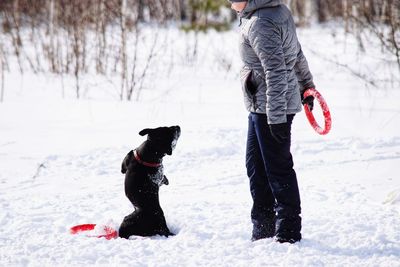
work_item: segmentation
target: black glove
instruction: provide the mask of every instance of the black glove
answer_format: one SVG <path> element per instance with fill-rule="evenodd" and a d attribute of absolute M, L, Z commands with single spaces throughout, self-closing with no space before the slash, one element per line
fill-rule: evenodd
<path fill-rule="evenodd" d="M 282 123 L 280 124 L 271 124 L 269 125 L 270 129 L 270 131 L 273 137 L 278 143 L 282 143 L 286 141 L 289 137 L 290 133 L 290 128 L 287 123 Z"/>
<path fill-rule="evenodd" d="M 314 110 L 313 109 L 314 103 L 313 104 L 314 98 L 311 94 L 309 97 L 308 95 L 305 99 L 303 93 L 301 95 L 301 101 L 303 105 L 306 104 L 307 104 L 310 111 Z"/>

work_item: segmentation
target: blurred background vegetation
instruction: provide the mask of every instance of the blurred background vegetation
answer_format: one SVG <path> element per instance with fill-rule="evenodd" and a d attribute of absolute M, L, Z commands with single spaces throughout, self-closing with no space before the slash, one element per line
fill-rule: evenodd
<path fill-rule="evenodd" d="M 189 33 L 205 32 L 210 30 L 225 31 L 237 26 L 237 15 L 230 8 L 230 3 L 225 0 L 55 0 L 0 0 L 0 77 L 4 77 L 4 72 L 10 71 L 10 58 L 16 59 L 20 73 L 29 70 L 35 72 L 49 72 L 57 74 L 70 74 L 75 76 L 77 97 L 80 95 L 80 75 L 87 72 L 89 64 L 94 65 L 96 73 L 106 75 L 108 69 L 112 68 L 121 75 L 121 99 L 124 98 L 122 92 L 128 89 L 128 65 L 135 66 L 138 50 L 131 59 L 127 53 L 128 40 L 133 39 L 136 48 L 141 34 L 140 28 L 144 25 L 154 25 L 156 29 L 164 27 L 174 27 Z M 360 51 L 365 50 L 364 43 L 375 37 L 384 51 L 395 58 L 400 72 L 400 0 L 284 0 L 285 4 L 289 6 L 299 27 L 308 27 L 333 21 L 347 33 L 354 35 L 358 40 Z M 90 47 L 95 47 L 95 56 L 89 59 L 87 53 Z M 110 52 L 115 59 L 110 67 Z M 141 83 L 131 80 L 131 87 Z M 148 62 L 154 55 L 150 52 Z M 129 92 L 125 97 L 130 100 Z M 143 73 L 143 77 L 146 72 L 146 64 Z"/>

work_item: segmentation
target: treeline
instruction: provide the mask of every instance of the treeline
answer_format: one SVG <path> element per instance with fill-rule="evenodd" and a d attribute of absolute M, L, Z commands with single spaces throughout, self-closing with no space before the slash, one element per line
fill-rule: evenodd
<path fill-rule="evenodd" d="M 346 32 L 355 35 L 358 40 L 360 49 L 365 52 L 364 43 L 370 41 L 372 37 L 378 39 L 382 47 L 387 53 L 396 58 L 397 64 L 400 72 L 400 0 L 286 0 L 300 25 L 306 25 L 313 21 L 321 23 L 327 22 L 332 20 L 343 22 Z"/>
<path fill-rule="evenodd" d="M 93 70 L 98 74 L 106 76 L 115 75 L 120 76 L 120 99 L 132 100 L 134 92 L 140 92 L 155 54 L 155 47 L 159 44 L 158 35 L 154 34 L 151 40 L 145 37 L 139 24 L 150 23 L 155 23 L 160 26 L 179 22 L 178 27 L 187 30 L 204 30 L 210 27 L 220 29 L 227 26 L 235 17 L 227 8 L 228 2 L 224 0 L 82 0 L 0 0 L 0 68 L 1 76 L 16 65 L 22 74 L 27 70 L 37 73 L 42 72 L 50 72 L 61 76 L 66 75 L 73 75 L 75 79 L 75 90 L 77 99 L 81 96 L 81 79 L 84 74 Z M 2 88 L 0 96 L 1 101 L 4 89 Z M 4 78 L 2 84 L 4 88 Z"/>
<path fill-rule="evenodd" d="M 1 77 L 4 77 L 4 72 L 10 70 L 10 58 L 16 59 L 17 65 L 21 74 L 28 69 L 35 72 L 50 72 L 58 74 L 74 74 L 76 82 L 76 96 L 80 98 L 80 77 L 91 68 L 95 69 L 96 73 L 106 75 L 111 72 L 117 73 L 121 78 L 121 89 L 120 98 L 130 100 L 135 86 L 140 86 L 142 81 L 136 80 L 144 77 L 154 55 L 151 48 L 141 65 L 142 69 L 134 67 L 139 58 L 138 43 L 141 35 L 140 26 L 144 23 L 155 23 L 159 25 L 174 24 L 186 31 L 206 30 L 212 28 L 218 30 L 229 29 L 237 15 L 229 9 L 229 2 L 224 0 L 56 0 L 0 0 L 0 65 Z M 290 7 L 299 25 L 306 26 L 315 22 L 321 23 L 333 20 L 342 21 L 346 31 L 358 37 L 360 49 L 364 49 L 364 33 L 373 34 L 380 42 L 384 50 L 395 56 L 400 70 L 400 0 L 285 0 L 286 4 Z M 128 41 L 135 47 L 134 55 L 128 55 L 127 51 Z M 129 66 L 135 71 L 140 73 L 132 73 Z M 155 38 L 150 46 L 156 43 Z"/>
<path fill-rule="evenodd" d="M 79 0 L 1 0 L 0 5 L 0 10 L 2 17 L 8 17 L 20 25 L 44 24 L 55 23 L 60 26 L 67 27 L 78 22 L 85 26 L 95 27 L 102 24 L 114 23 L 122 17 L 126 16 L 125 22 L 128 27 L 134 27 L 137 21 L 142 22 L 155 21 L 161 23 L 173 21 L 177 21 L 195 25 L 207 25 L 211 27 L 216 23 L 231 22 L 237 16 L 232 12 L 228 15 L 225 9 L 229 9 L 229 2 L 225 0 L 87 0 L 83 1 Z M 283 0 L 291 9 L 298 20 L 299 24 L 305 24 L 315 19 L 319 22 L 325 22 L 329 20 L 338 18 L 346 20 L 358 18 L 358 19 L 389 24 L 398 22 L 400 9 L 400 1 L 396 0 Z M 7 20 L 2 22 L 4 28 L 15 26 Z"/>
<path fill-rule="evenodd" d="M 364 50 L 364 42 L 371 37 L 364 38 L 366 34 L 371 34 L 380 41 L 383 48 L 396 57 L 400 71 L 400 0 L 316 0 L 312 1 L 308 0 L 296 0 L 292 1 L 288 0 L 289 4 L 300 24 L 304 25 L 308 23 L 316 17 L 316 20 L 321 23 L 333 20 L 343 21 L 346 32 L 354 34 L 359 39 L 360 49 Z"/>

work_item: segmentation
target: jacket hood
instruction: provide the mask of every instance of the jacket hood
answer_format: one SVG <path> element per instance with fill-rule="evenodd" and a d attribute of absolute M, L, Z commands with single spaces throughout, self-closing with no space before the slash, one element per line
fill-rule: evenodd
<path fill-rule="evenodd" d="M 245 8 L 239 15 L 240 17 L 245 18 L 249 16 L 255 11 L 259 9 L 277 6 L 281 4 L 282 4 L 282 0 L 248 0 L 248 2 Z"/>

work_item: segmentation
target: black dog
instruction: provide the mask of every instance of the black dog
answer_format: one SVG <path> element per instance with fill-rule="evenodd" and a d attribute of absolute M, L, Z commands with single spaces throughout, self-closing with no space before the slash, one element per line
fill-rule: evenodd
<path fill-rule="evenodd" d="M 123 160 L 121 171 L 125 176 L 125 194 L 134 206 L 135 211 L 129 215 L 125 217 L 119 229 L 119 237 L 128 238 L 132 235 L 146 236 L 161 235 L 167 236 L 173 235 L 167 227 L 163 211 L 159 202 L 159 187 L 163 184 L 168 185 L 168 180 L 163 173 L 162 159 L 166 154 L 171 155 L 173 150 L 180 135 L 180 126 L 173 126 L 171 127 L 161 127 L 153 129 L 145 129 L 139 132 L 140 136 L 148 135 L 146 141 L 133 151 L 130 151 Z"/>

